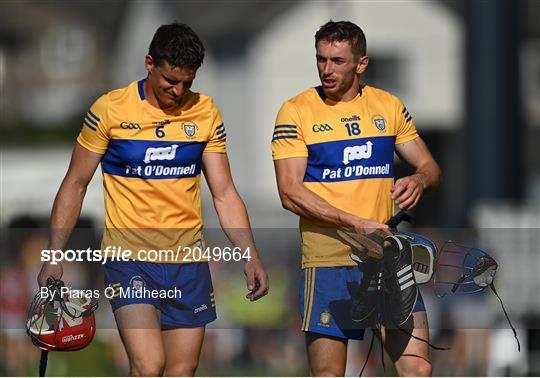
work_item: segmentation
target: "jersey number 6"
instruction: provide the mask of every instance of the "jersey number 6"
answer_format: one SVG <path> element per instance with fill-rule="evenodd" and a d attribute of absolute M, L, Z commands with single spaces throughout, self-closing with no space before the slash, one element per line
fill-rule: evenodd
<path fill-rule="evenodd" d="M 159 138 L 163 138 L 165 136 L 164 127 L 165 126 L 160 126 L 156 128 L 155 132 L 157 137 Z"/>

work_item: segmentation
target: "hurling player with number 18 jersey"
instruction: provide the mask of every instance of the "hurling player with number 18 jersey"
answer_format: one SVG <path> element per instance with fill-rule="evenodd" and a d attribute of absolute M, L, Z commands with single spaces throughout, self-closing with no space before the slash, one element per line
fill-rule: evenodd
<path fill-rule="evenodd" d="M 393 215 L 395 205 L 404 211 L 415 206 L 425 188 L 437 185 L 439 169 L 419 136 L 411 116 L 400 100 L 386 91 L 360 83 L 360 77 L 368 65 L 365 36 L 359 26 L 347 21 L 328 21 L 315 35 L 316 59 L 321 85 L 313 87 L 286 101 L 278 112 L 271 144 L 279 192 L 283 206 L 300 217 L 302 265 L 299 295 L 299 302 L 311 373 L 315 376 L 344 376 L 348 339 L 362 339 L 367 318 L 375 326 L 379 321 L 377 302 L 381 276 L 380 265 L 367 255 L 354 261 L 351 256 L 362 255 L 337 233 L 344 230 L 366 238 L 378 236 L 381 250 L 392 234 L 385 224 Z M 426 347 L 414 339 L 408 340 L 387 330 L 384 344 L 389 354 L 398 357 L 394 362 L 399 374 L 424 375 L 417 367 L 429 364 Z M 414 328 L 413 335 L 427 339 L 427 320 L 421 296 L 409 295 L 405 313 L 417 323 L 426 325 L 423 330 Z M 394 150 L 415 169 L 414 174 L 394 181 Z M 400 287 L 411 287 L 411 292 L 418 293 L 411 273 Z M 403 345 L 410 350 L 406 353 L 387 349 Z M 406 354 L 419 355 L 418 360 L 407 359 Z M 405 303 L 400 295 L 399 304 Z"/>

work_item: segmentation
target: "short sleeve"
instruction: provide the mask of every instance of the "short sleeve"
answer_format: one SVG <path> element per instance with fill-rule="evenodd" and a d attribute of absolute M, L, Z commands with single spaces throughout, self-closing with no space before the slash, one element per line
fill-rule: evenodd
<path fill-rule="evenodd" d="M 397 125 L 396 130 L 396 144 L 401 144 L 418 138 L 418 135 L 415 124 L 410 114 L 406 108 L 400 100 L 396 98 L 396 121 Z"/>
<path fill-rule="evenodd" d="M 210 138 L 203 152 L 226 153 L 226 132 L 224 124 L 220 112 L 212 100 L 211 105 L 211 127 Z"/>
<path fill-rule="evenodd" d="M 272 156 L 274 160 L 296 157 L 308 157 L 308 152 L 302 131 L 300 117 L 296 108 L 290 101 L 284 103 L 279 111 L 277 116 L 271 143 L 272 151 Z"/>
<path fill-rule="evenodd" d="M 93 104 L 85 115 L 81 131 L 77 139 L 78 143 L 87 149 L 98 154 L 103 154 L 106 152 L 109 142 L 109 135 L 107 121 L 108 95 L 103 95 Z"/>

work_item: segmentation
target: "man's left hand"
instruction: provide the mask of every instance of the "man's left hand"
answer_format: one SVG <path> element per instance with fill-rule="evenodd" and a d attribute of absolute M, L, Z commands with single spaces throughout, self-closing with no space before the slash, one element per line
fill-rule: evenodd
<path fill-rule="evenodd" d="M 247 287 L 249 291 L 245 297 L 251 301 L 255 301 L 259 299 L 267 294 L 269 289 L 269 279 L 261 260 L 257 257 L 253 258 L 246 262 L 244 268 L 244 272 L 246 276 L 246 281 Z"/>
<path fill-rule="evenodd" d="M 404 177 L 397 180 L 393 188 L 391 189 L 392 197 L 396 206 L 403 210 L 409 210 L 415 207 L 419 200 L 425 188 L 422 178 L 418 173 L 413 175 Z"/>

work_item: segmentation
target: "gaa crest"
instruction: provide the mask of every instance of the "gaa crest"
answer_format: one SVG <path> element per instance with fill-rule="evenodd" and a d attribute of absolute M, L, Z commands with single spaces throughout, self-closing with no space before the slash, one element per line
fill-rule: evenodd
<path fill-rule="evenodd" d="M 384 133 L 386 130 L 386 122 L 384 118 L 380 115 L 377 114 L 372 117 L 372 121 L 379 132 Z"/>
<path fill-rule="evenodd" d="M 184 121 L 181 126 L 185 133 L 188 138 L 194 138 L 195 135 L 197 130 L 198 130 L 198 126 L 192 121 Z"/>

